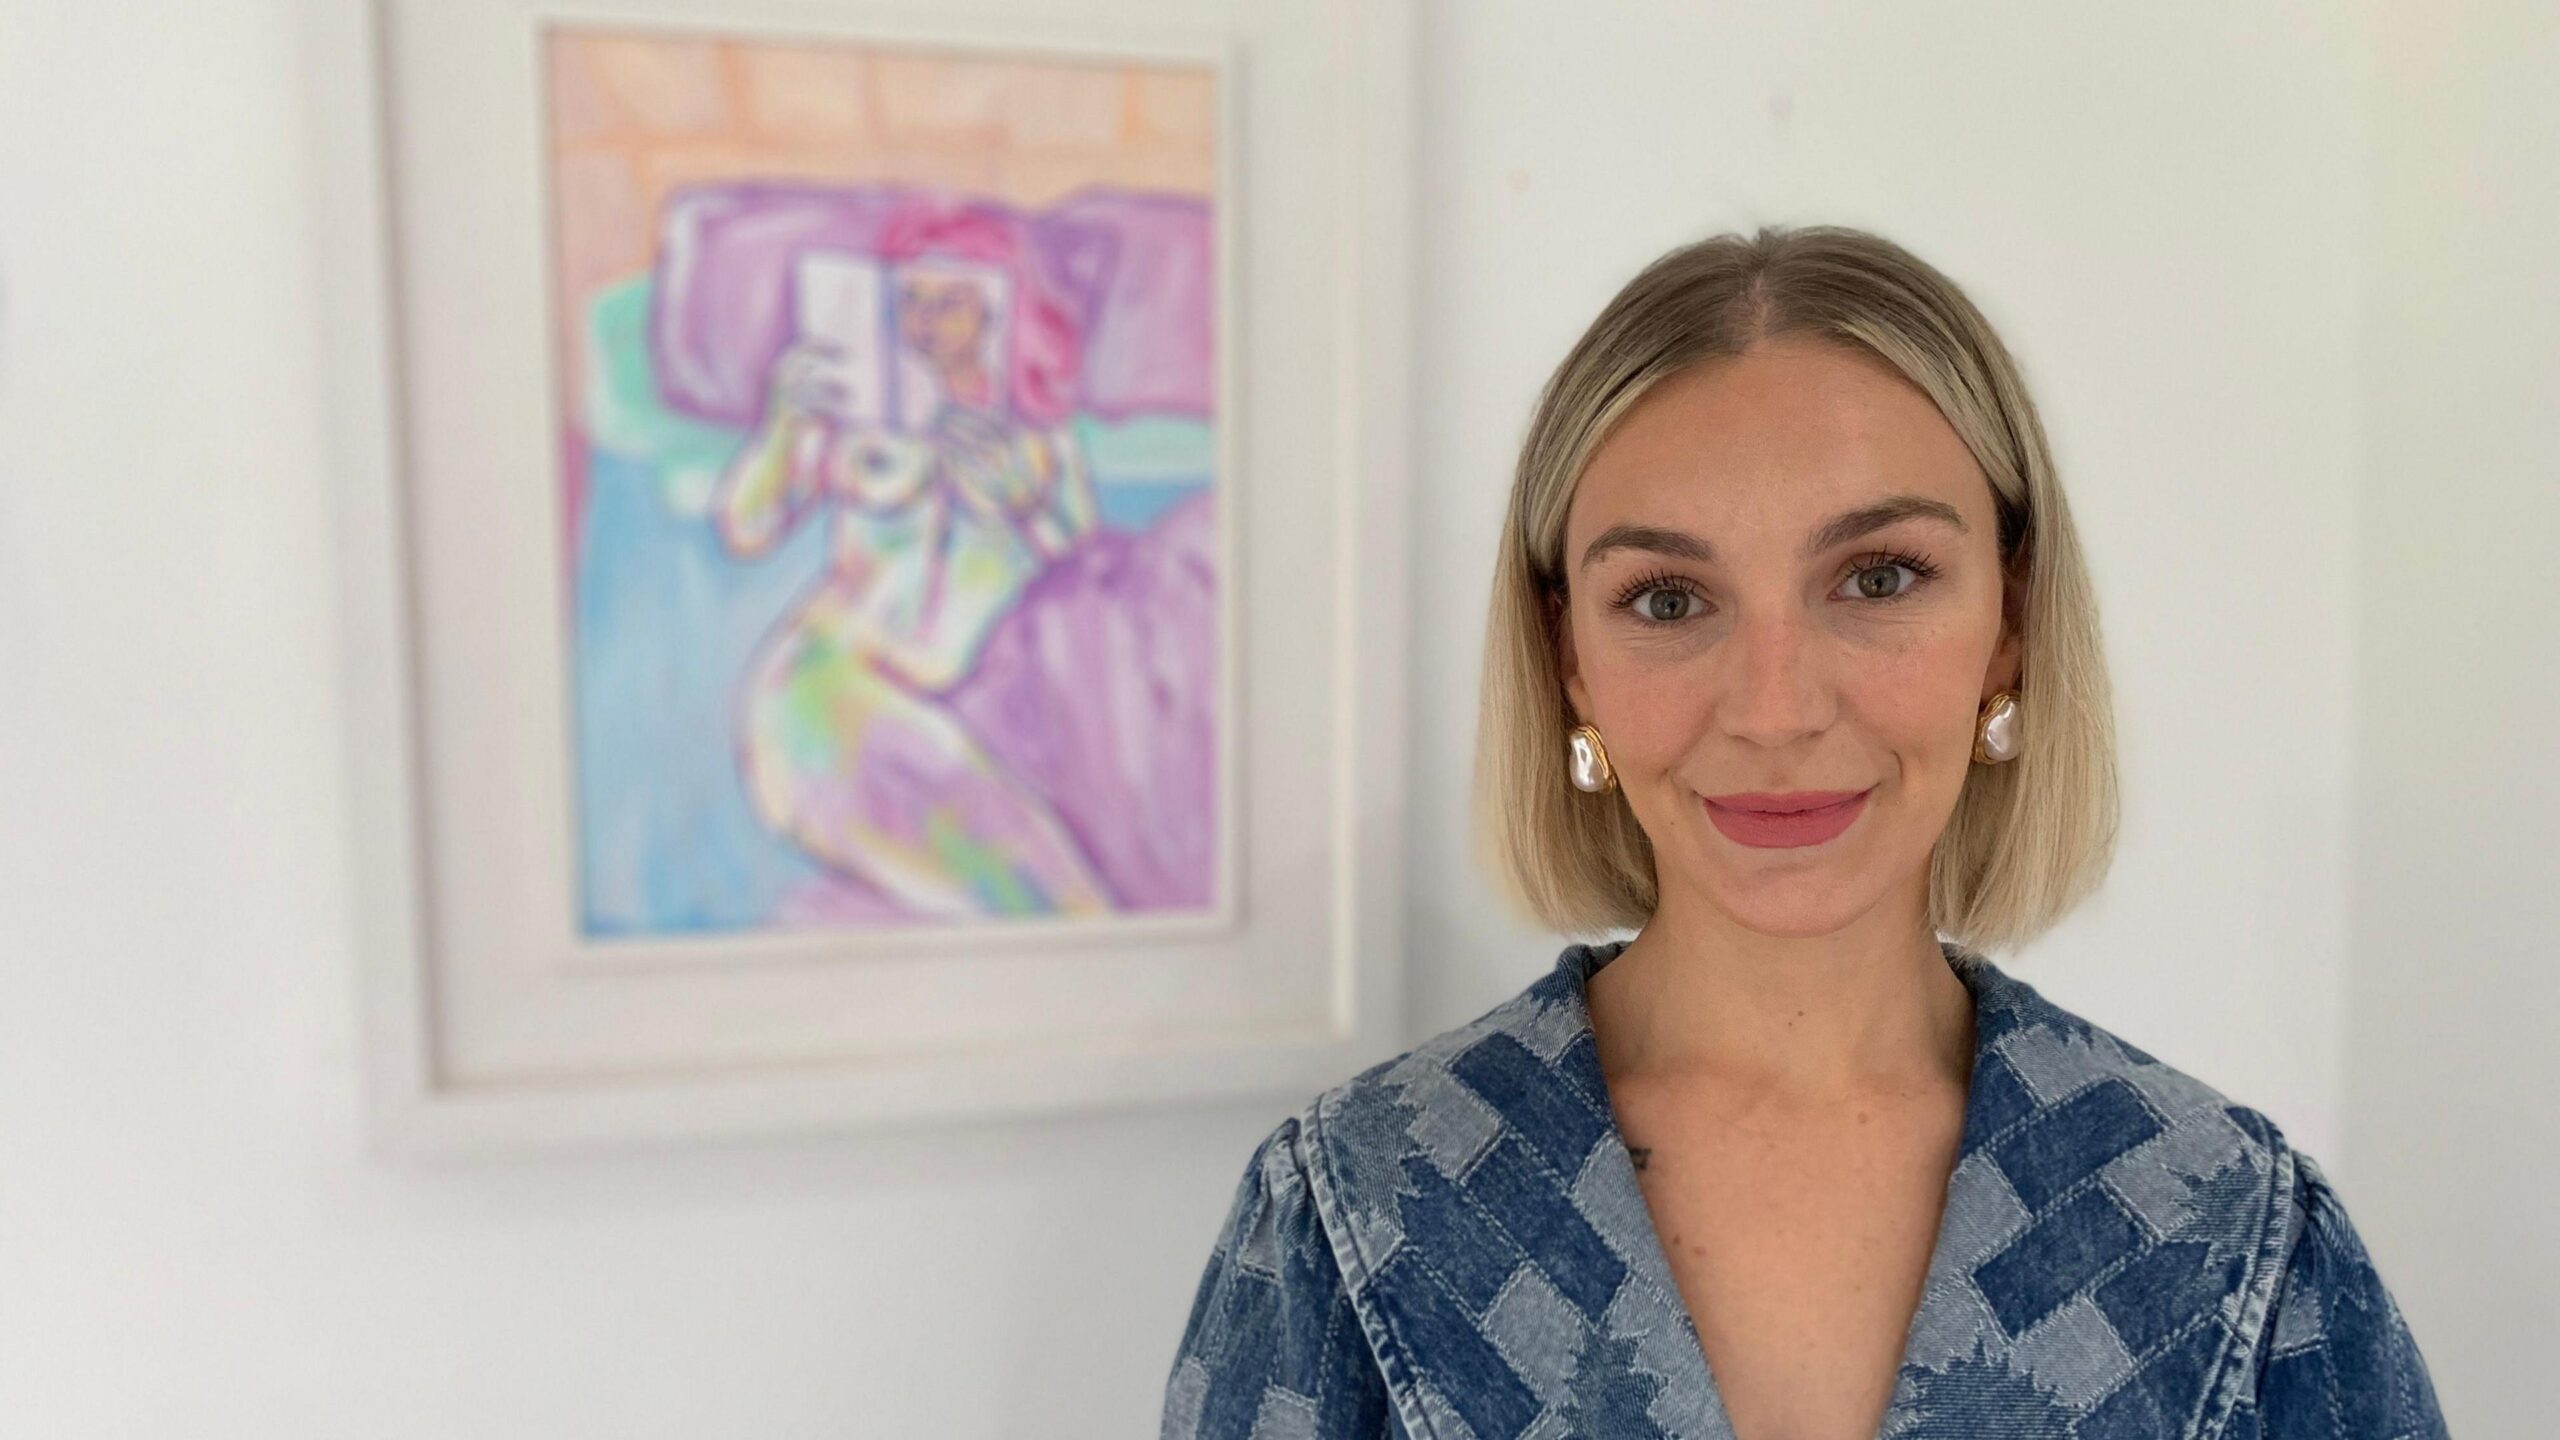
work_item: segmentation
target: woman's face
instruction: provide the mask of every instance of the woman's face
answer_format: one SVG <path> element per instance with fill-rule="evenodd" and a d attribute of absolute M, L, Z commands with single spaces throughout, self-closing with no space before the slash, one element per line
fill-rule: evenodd
<path fill-rule="evenodd" d="M 1827 343 L 1789 336 L 1660 381 L 1622 420 L 1590 460 L 1568 510 L 1564 560 L 1568 602 L 1558 658 L 1575 712 L 1598 729 L 1627 800 L 1653 844 L 1664 906 L 1711 905 L 1753 932 L 1799 938 L 1842 931 L 1882 901 L 1924 914 L 1927 862 L 1967 777 L 1980 703 L 2018 679 L 2017 638 L 2005 629 L 1993 494 L 1965 445 L 1927 396 L 1877 359 Z M 1776 826 L 1709 805 L 1714 798 L 1775 792 L 1862 792 L 1846 824 Z"/>

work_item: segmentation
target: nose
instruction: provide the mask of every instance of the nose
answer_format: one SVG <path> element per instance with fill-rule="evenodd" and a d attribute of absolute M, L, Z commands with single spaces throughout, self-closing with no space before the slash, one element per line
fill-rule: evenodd
<path fill-rule="evenodd" d="M 1742 620 L 1720 652 L 1729 667 L 1718 688 L 1718 720 L 1725 733 L 1768 748 L 1780 748 L 1821 733 L 1833 723 L 1838 705 L 1825 633 L 1800 611 L 1767 609 Z"/>

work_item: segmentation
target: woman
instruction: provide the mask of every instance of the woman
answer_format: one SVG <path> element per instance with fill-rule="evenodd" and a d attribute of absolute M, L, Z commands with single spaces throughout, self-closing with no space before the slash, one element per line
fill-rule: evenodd
<path fill-rule="evenodd" d="M 2422 1356 L 2321 1169 L 2266 1118 L 2057 1005 L 1983 956 L 2050 927 L 2100 880 L 2117 828 L 2110 703 L 2091 584 L 2033 405 L 2007 351 L 1956 285 L 1899 247 L 1854 229 L 1818 227 L 1719 237 L 1666 254 L 1616 295 L 1549 381 L 1523 448 L 1501 545 L 1484 675 L 1478 802 L 1498 867 L 1533 917 L 1561 933 L 1638 929 L 1633 938 L 1572 946 L 1520 996 L 1322 1094 L 1257 1147 L 1197 1293 L 1165 1397 L 1166 1436 L 1478 1437 L 2415 1436 L 2445 1433 Z"/>

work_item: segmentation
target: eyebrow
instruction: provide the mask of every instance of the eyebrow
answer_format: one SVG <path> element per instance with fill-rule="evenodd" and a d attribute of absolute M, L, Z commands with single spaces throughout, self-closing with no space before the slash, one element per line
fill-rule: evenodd
<path fill-rule="evenodd" d="M 1906 519 L 1936 519 L 1963 533 L 1968 529 L 1959 511 L 1944 502 L 1922 496 L 1898 495 L 1842 513 L 1821 525 L 1806 541 L 1803 552 L 1810 557 Z M 1603 531 L 1585 550 L 1577 568 L 1586 569 L 1610 552 L 1622 549 L 1639 550 L 1702 564 L 1713 563 L 1716 554 L 1710 543 L 1685 531 L 1650 525 L 1620 524 Z"/>

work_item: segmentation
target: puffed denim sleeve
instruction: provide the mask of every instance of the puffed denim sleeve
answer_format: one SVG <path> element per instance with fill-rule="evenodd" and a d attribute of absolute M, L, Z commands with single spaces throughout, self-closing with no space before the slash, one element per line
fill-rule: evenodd
<path fill-rule="evenodd" d="M 2225 1434 L 2236 1440 L 2401 1440 L 2405 1437 L 2446 1437 L 2447 1430 L 2423 1355 L 2330 1183 L 2313 1157 L 2296 1149 L 2295 1238 L 2264 1329 L 2263 1352 L 2254 1395 L 2235 1412 Z"/>
<path fill-rule="evenodd" d="M 1293 1116 L 1259 1143 L 1247 1164 L 1198 1286 L 1167 1386 L 1161 1440 L 1274 1440 L 1282 1436 L 1353 1440 L 1393 1440 L 1404 1432 L 1394 1426 L 1382 1375 L 1375 1365 L 1315 1208 L 1300 1149 L 1299 1123 Z"/>

